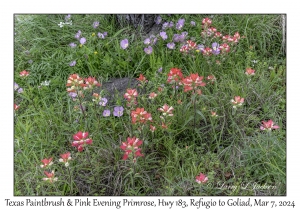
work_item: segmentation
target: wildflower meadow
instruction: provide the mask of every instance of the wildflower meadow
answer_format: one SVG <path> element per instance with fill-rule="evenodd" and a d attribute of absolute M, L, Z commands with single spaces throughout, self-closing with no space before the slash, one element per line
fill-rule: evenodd
<path fill-rule="evenodd" d="M 120 24 L 115 15 L 103 14 L 24 14 L 14 15 L 14 196 L 139 196 L 143 195 L 158 196 L 255 196 L 286 195 L 286 62 L 285 39 L 282 24 L 282 15 L 252 14 L 231 15 L 227 14 L 167 14 L 155 15 L 154 30 L 147 32 L 129 23 Z"/>

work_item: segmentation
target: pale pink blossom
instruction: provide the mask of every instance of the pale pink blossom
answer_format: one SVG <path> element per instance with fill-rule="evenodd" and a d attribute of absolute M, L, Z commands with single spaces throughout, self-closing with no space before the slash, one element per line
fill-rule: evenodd
<path fill-rule="evenodd" d="M 208 181 L 208 177 L 201 173 L 197 176 L 196 177 L 196 182 L 200 184 L 205 183 Z"/>
<path fill-rule="evenodd" d="M 279 126 L 278 125 L 274 125 L 274 123 L 271 119 L 267 121 L 262 121 L 262 125 L 260 127 L 261 130 L 266 130 L 271 131 L 273 129 L 279 129 Z"/>

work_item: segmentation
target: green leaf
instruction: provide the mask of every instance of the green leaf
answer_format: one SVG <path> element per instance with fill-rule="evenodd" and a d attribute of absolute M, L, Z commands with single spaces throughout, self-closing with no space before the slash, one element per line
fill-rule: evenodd
<path fill-rule="evenodd" d="M 126 28 L 128 27 L 124 28 L 115 33 L 112 37 L 116 37 L 125 30 L 129 28 Z"/>
<path fill-rule="evenodd" d="M 185 127 L 193 118 L 194 120 L 194 116 L 190 116 L 188 120 L 186 122 L 185 120 L 185 124 L 181 127 Z"/>
<path fill-rule="evenodd" d="M 196 113 L 200 115 L 203 119 L 204 120 L 206 125 L 207 125 L 206 119 L 202 112 L 198 110 L 196 110 Z"/>

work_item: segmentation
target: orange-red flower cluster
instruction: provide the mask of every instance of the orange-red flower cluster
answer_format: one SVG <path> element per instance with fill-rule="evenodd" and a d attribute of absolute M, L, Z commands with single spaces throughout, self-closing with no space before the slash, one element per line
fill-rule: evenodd
<path fill-rule="evenodd" d="M 123 160 L 127 160 L 129 155 L 132 154 L 133 156 L 133 162 L 135 162 L 137 157 L 143 156 L 143 154 L 141 154 L 141 148 L 139 148 L 143 142 L 143 141 L 135 137 L 130 138 L 129 136 L 127 139 L 127 142 L 122 142 L 120 148 L 125 152 L 123 156 Z"/>
<path fill-rule="evenodd" d="M 67 82 L 66 86 L 68 87 L 67 90 L 69 92 L 75 92 L 82 88 L 85 89 L 92 89 L 96 86 L 101 86 L 101 85 L 94 77 L 82 78 L 77 74 L 71 74 L 68 79 Z"/>
<path fill-rule="evenodd" d="M 171 68 L 170 72 L 168 73 L 168 77 L 167 82 L 171 84 L 176 83 L 178 84 L 183 78 L 183 73 L 182 75 L 181 69 L 175 68 Z"/>
<path fill-rule="evenodd" d="M 182 80 L 182 84 L 184 85 L 184 92 L 191 91 L 195 92 L 196 91 L 197 91 L 199 86 L 204 86 L 207 84 L 201 80 L 203 80 L 203 76 L 199 76 L 197 72 L 196 74 L 189 74 L 191 75 L 187 77 Z"/>
<path fill-rule="evenodd" d="M 132 111 L 131 112 L 132 123 L 134 124 L 139 123 L 145 124 L 148 121 L 152 121 L 152 119 L 151 114 L 144 110 L 144 108 L 136 108 L 136 110 Z"/>
<path fill-rule="evenodd" d="M 74 141 L 72 142 L 72 146 L 76 147 L 79 152 L 83 151 L 85 145 L 92 144 L 92 139 L 86 137 L 88 137 L 88 132 L 82 132 L 80 131 L 78 132 L 74 135 L 73 134 L 73 139 Z"/>

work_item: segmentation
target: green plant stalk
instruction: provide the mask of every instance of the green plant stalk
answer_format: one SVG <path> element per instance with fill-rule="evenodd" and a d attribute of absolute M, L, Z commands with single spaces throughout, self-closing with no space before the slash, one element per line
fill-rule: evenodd
<path fill-rule="evenodd" d="M 176 91 L 177 93 L 176 88 L 177 84 L 175 80 L 174 87 L 174 99 L 176 96 Z"/>
<path fill-rule="evenodd" d="M 132 178 L 133 189 L 135 189 L 135 183 L 134 178 L 136 171 L 135 163 L 133 163 L 133 174 L 131 174 Z"/>
<path fill-rule="evenodd" d="M 130 110 L 127 111 L 128 116 L 129 120 L 130 124 L 129 122 L 130 134 L 132 137 L 133 133 L 133 127 L 131 121 L 131 112 L 133 109 L 133 107 L 130 107 Z M 122 123 L 126 124 L 123 122 L 123 119 L 122 119 Z"/>
<path fill-rule="evenodd" d="M 154 56 L 154 52 L 153 51 L 150 55 L 150 67 L 153 71 L 154 69 L 155 60 Z"/>
<path fill-rule="evenodd" d="M 196 94 L 194 91 L 193 95 L 194 94 L 192 98 L 193 102 L 194 116 L 194 131 L 196 127 Z"/>
<path fill-rule="evenodd" d="M 212 127 L 215 140 L 216 138 L 215 127 L 214 118 L 212 121 Z M 221 142 L 217 141 L 217 150 L 219 154 L 219 149 L 220 145 L 218 144 Z M 210 141 L 210 145 L 209 148 L 211 148 L 212 142 L 213 141 Z"/>
<path fill-rule="evenodd" d="M 130 156 L 131 161 L 130 165 L 131 163 L 131 168 L 133 171 L 130 175 L 132 188 L 134 189 L 135 187 L 134 177 L 136 169 L 135 171 L 134 153 L 133 151 Z"/>
<path fill-rule="evenodd" d="M 78 90 L 77 92 L 77 96 L 79 100 L 79 104 L 83 115 L 85 120 L 86 120 L 85 113 L 85 112 L 82 105 L 82 100 L 80 98 Z"/>
<path fill-rule="evenodd" d="M 70 188 L 70 193 L 72 196 L 73 191 L 72 178 L 70 168 L 68 167 L 69 178 Z"/>
<path fill-rule="evenodd" d="M 97 119 L 97 113 L 98 115 L 97 110 L 96 103 L 92 103 L 94 104 L 95 115 Z M 100 116 L 99 119 L 100 120 Z M 99 121 L 99 122 L 100 122 L 101 121 Z"/>
<path fill-rule="evenodd" d="M 86 149 L 86 155 L 88 160 L 91 167 L 92 169 L 93 167 L 93 166 L 91 162 L 90 156 L 89 155 L 89 151 L 87 147 Z"/>
<path fill-rule="evenodd" d="M 97 105 L 94 101 L 93 104 L 94 110 L 94 114 L 97 120 L 98 118 L 99 122 L 99 127 L 100 129 L 101 121 L 101 116 L 102 115 L 98 114 L 97 109 L 98 111 L 97 106 Z"/>
<path fill-rule="evenodd" d="M 144 125 L 142 125 L 141 130 L 141 139 L 144 143 L 145 142 L 144 135 Z M 145 145 L 143 142 L 142 147 L 143 151 L 145 151 Z M 143 161 L 145 165 L 146 163 L 145 157 L 143 160 L 145 161 Z"/>
<path fill-rule="evenodd" d="M 270 138 L 272 134 L 271 135 L 271 131 L 268 131 L 267 133 L 268 137 L 267 146 L 267 157 L 269 160 L 270 148 Z"/>

